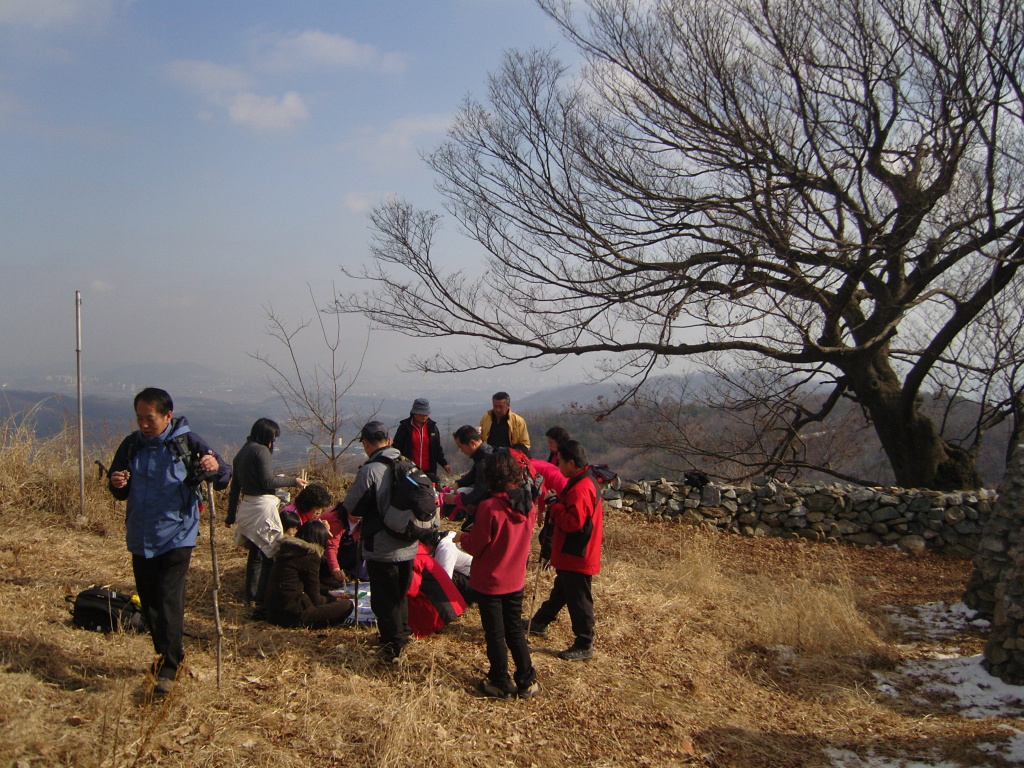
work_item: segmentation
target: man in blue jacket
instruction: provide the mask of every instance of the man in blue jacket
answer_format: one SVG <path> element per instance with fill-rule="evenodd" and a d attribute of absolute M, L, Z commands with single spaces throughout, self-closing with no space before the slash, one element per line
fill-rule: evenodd
<path fill-rule="evenodd" d="M 215 475 L 214 483 L 217 489 L 227 488 L 232 469 L 204 440 L 190 430 L 184 417 L 174 418 L 172 398 L 163 389 L 147 388 L 135 395 L 134 405 L 139 430 L 126 437 L 119 446 L 110 465 L 109 490 L 116 499 L 126 501 L 126 541 L 131 554 L 136 587 L 157 655 L 155 694 L 166 694 L 172 689 L 178 668 L 184 658 L 183 631 L 186 576 L 199 527 L 198 484 L 197 470 Z"/>

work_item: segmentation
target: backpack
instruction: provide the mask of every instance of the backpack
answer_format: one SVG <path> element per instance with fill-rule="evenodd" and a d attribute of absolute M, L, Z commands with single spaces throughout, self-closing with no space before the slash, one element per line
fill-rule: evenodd
<path fill-rule="evenodd" d="M 145 632 L 147 628 L 140 608 L 132 601 L 132 596 L 107 589 L 94 587 L 82 591 L 76 597 L 66 596 L 66 602 L 72 602 L 72 621 L 76 626 L 93 631 L 108 633 L 112 631 L 124 631 Z"/>
<path fill-rule="evenodd" d="M 701 490 L 711 482 L 709 477 L 701 471 L 697 470 L 690 470 L 684 474 L 684 484 L 696 488 L 697 490 Z"/>
<path fill-rule="evenodd" d="M 599 491 L 601 486 L 606 486 L 615 490 L 619 488 L 619 479 L 617 473 L 609 468 L 608 464 L 591 464 L 590 468 L 593 474 L 593 478 L 599 485 Z"/>
<path fill-rule="evenodd" d="M 364 535 L 368 536 L 383 529 L 398 540 L 408 542 L 429 540 L 438 529 L 440 524 L 437 494 L 429 477 L 412 461 L 404 457 L 393 459 L 380 454 L 372 462 L 385 464 L 391 469 L 390 492 L 390 507 L 382 515 L 378 509 L 372 519 L 379 519 L 379 527 L 371 524 L 369 532 L 365 529 L 366 523 L 364 519 Z"/>
<path fill-rule="evenodd" d="M 543 477 L 535 472 L 530 462 L 530 457 L 521 450 L 514 448 L 496 448 L 495 452 L 505 452 L 511 455 L 521 467 L 522 475 L 521 488 L 531 503 L 536 503 L 542 495 Z"/>

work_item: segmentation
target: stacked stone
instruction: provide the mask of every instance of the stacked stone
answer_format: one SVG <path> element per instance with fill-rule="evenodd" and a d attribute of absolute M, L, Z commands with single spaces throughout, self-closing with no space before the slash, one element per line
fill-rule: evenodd
<path fill-rule="evenodd" d="M 991 613 L 992 630 L 984 652 L 984 667 L 992 674 L 1010 684 L 1024 684 L 1024 446 L 1018 445 L 1015 449 L 1000 489 L 1001 495 L 985 530 L 965 599 L 971 605 L 984 614 L 990 595 L 993 608 Z"/>
<path fill-rule="evenodd" d="M 984 521 L 988 518 L 996 492 L 990 490 L 950 493 L 826 484 L 792 485 L 762 477 L 748 486 L 706 486 L 702 489 L 666 480 L 622 480 L 618 490 L 604 490 L 607 507 L 643 515 L 650 520 L 713 526 L 743 535 L 840 541 L 867 546 L 896 546 L 916 553 L 928 548 L 970 558 L 978 550 Z"/>
<path fill-rule="evenodd" d="M 974 568 L 963 597 L 964 603 L 990 622 L 994 618 L 997 586 L 1003 573 L 1012 565 L 1010 542 L 1024 527 L 1024 446 L 1017 445 L 1007 466 L 1005 475 L 999 490 L 999 496 L 984 527 L 979 548 L 974 556 Z"/>

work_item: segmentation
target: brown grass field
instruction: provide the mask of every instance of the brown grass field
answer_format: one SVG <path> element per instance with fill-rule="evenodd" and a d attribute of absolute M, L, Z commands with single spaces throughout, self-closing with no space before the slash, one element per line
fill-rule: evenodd
<path fill-rule="evenodd" d="M 405 665 L 387 670 L 372 658 L 374 632 L 364 629 L 286 630 L 250 620 L 239 600 L 245 558 L 222 523 L 216 533 L 221 575 L 220 605 L 224 626 L 222 677 L 218 687 L 209 536 L 205 525 L 190 571 L 186 623 L 188 659 L 173 694 L 155 703 L 147 693 L 145 671 L 153 652 L 148 635 L 91 633 L 72 626 L 65 597 L 94 584 L 132 591 L 131 563 L 123 542 L 122 510 L 90 473 L 86 518 L 78 517 L 77 465 L 65 440 L 43 443 L 0 427 L 0 766 L 28 766 L 453 766 L 825 766 L 824 747 L 893 756 L 941 756 L 966 765 L 1001 765 L 975 745 L 1006 740 L 1005 719 L 969 720 L 918 697 L 887 697 L 875 691 L 872 671 L 892 669 L 908 652 L 880 608 L 959 599 L 971 565 L 931 554 L 914 559 L 890 549 L 864 550 L 825 544 L 744 538 L 612 514 L 607 517 L 604 568 L 594 582 L 598 624 L 595 659 L 581 663 L 561 662 L 554 654 L 572 641 L 566 617 L 531 644 L 544 692 L 532 701 L 488 701 L 473 691 L 486 666 L 482 634 L 475 608 L 438 635 L 411 644 Z M 966 634 L 954 639 L 964 653 L 978 653 L 984 637 Z M 552 577 L 543 572 L 536 582 L 543 597 Z M 537 572 L 531 568 L 526 595 L 529 603 Z"/>

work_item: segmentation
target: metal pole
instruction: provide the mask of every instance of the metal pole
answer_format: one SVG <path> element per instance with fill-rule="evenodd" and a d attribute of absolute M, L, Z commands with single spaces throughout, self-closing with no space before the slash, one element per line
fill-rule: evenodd
<path fill-rule="evenodd" d="M 76 315 L 76 359 L 77 393 L 78 441 L 79 466 L 80 504 L 80 515 L 85 517 L 85 473 L 84 440 L 83 395 L 82 374 L 82 346 L 81 323 L 81 309 L 82 301 L 80 291 L 75 291 Z"/>

